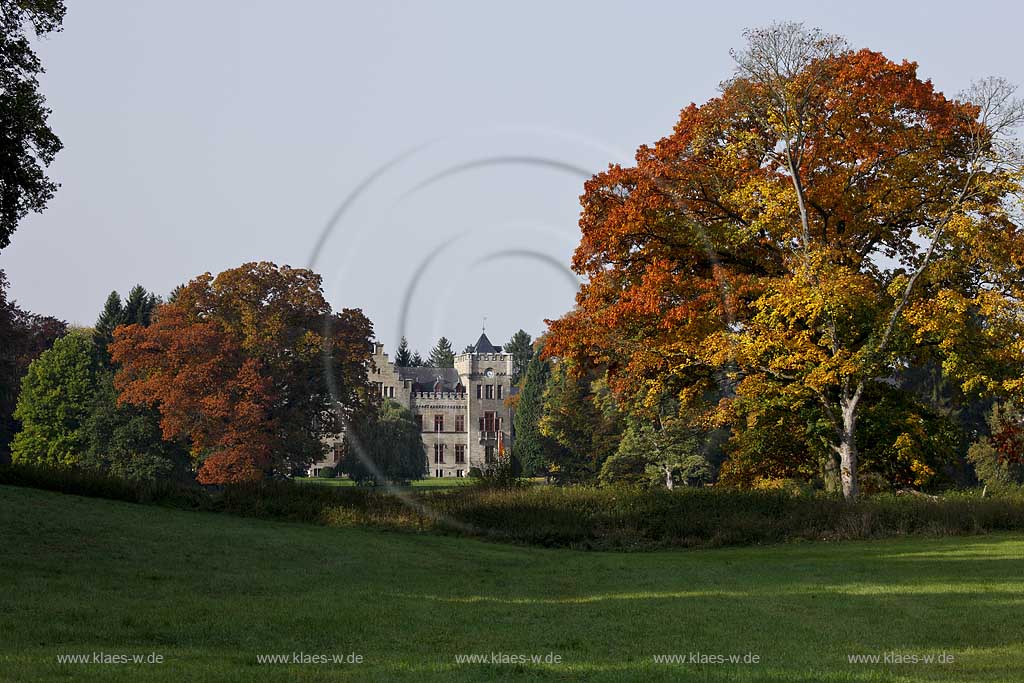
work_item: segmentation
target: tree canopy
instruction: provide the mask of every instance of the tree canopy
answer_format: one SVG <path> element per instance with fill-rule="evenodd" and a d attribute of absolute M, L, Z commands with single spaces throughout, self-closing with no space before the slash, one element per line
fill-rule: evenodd
<path fill-rule="evenodd" d="M 518 383 L 521 377 L 526 373 L 528 365 L 533 355 L 533 346 L 531 336 L 520 328 L 512 337 L 509 342 L 504 345 L 504 351 L 512 355 L 513 365 L 512 379 L 513 383 Z"/>
<path fill-rule="evenodd" d="M 60 140 L 50 129 L 48 119 L 50 113 L 39 87 L 38 77 L 45 70 L 31 46 L 30 33 L 39 36 L 60 30 L 65 13 L 63 0 L 0 0 L 0 250 L 9 245 L 11 237 L 21 219 L 29 212 L 42 212 L 58 187 L 44 172 L 63 146 Z"/>
<path fill-rule="evenodd" d="M 97 385 L 96 379 L 100 369 L 92 340 L 86 333 L 76 331 L 62 337 L 32 362 L 23 381 L 14 416 L 22 422 L 22 429 L 15 436 L 12 446 L 12 461 L 16 463 L 45 465 L 56 467 L 74 466 L 80 464 L 86 449 L 86 442 L 81 429 L 90 412 Z"/>
<path fill-rule="evenodd" d="M 359 483 L 393 484 L 422 478 L 426 472 L 427 466 L 420 428 L 410 411 L 393 401 L 387 400 L 381 406 L 378 413 L 353 422 L 345 435 L 342 460 L 338 469 Z"/>
<path fill-rule="evenodd" d="M 258 479 L 275 470 L 286 474 L 306 468 L 323 454 L 323 437 L 340 432 L 342 423 L 366 405 L 369 392 L 365 368 L 370 356 L 371 324 L 359 310 L 347 309 L 333 314 L 323 295 L 320 276 L 310 270 L 252 262 L 215 276 L 203 274 L 178 291 L 173 301 L 157 307 L 150 327 L 135 324 L 117 328 L 110 348 L 113 361 L 119 366 L 115 380 L 121 402 L 159 408 L 164 438 L 187 438 L 199 467 L 198 479 L 205 484 Z"/>
<path fill-rule="evenodd" d="M 67 332 L 67 323 L 52 317 L 37 315 L 23 310 L 7 296 L 8 283 L 5 272 L 0 269 L 0 462 L 8 461 L 10 453 L 10 444 L 19 427 L 14 412 L 22 379 L 25 375 L 31 362 Z"/>
<path fill-rule="evenodd" d="M 857 424 L 869 386 L 890 380 L 898 370 L 934 357 L 964 391 L 1021 391 L 1024 339 L 1019 304 L 1024 286 L 1024 235 L 1015 219 L 1022 167 L 1011 136 L 1023 110 L 1010 85 L 994 79 L 982 80 L 961 98 L 951 100 L 919 77 L 914 62 L 894 63 L 878 52 L 849 49 L 842 40 L 790 23 L 747 33 L 747 48 L 735 53 L 736 71 L 716 99 L 684 109 L 671 135 L 638 149 L 635 167 L 612 166 L 586 183 L 580 225 L 583 236 L 572 263 L 586 278 L 573 311 L 551 324 L 546 353 L 576 360 L 583 367 L 607 367 L 611 388 L 637 411 L 649 413 L 664 395 L 675 396 L 686 411 L 704 407 L 703 419 L 718 424 L 735 418 L 739 406 L 758 412 L 765 403 L 812 411 L 826 427 L 824 452 L 847 497 L 857 496 Z"/>
<path fill-rule="evenodd" d="M 431 351 L 426 365 L 430 367 L 449 368 L 454 367 L 454 360 L 455 356 L 451 342 L 446 337 L 442 336 Z"/>

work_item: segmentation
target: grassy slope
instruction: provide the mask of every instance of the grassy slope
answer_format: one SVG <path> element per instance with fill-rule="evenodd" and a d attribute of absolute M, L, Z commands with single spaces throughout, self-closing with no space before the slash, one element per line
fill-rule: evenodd
<path fill-rule="evenodd" d="M 0 680 L 360 680 L 454 680 L 509 679 L 841 681 L 1019 680 L 1024 670 L 1024 636 L 1020 629 L 1024 587 L 1024 539 L 1019 535 L 799 545 L 637 554 L 590 553 L 504 546 L 465 539 L 295 525 L 173 510 L 0 486 Z M 893 650 L 955 653 L 954 665 L 849 665 L 845 653 L 879 653 Z M 455 665 L 455 653 L 559 653 L 566 663 L 559 666 Z M 654 665 L 652 654 L 697 651 L 709 653 L 759 653 L 761 665 Z M 360 665 L 256 665 L 256 653 L 361 653 L 367 662 Z M 96 652 L 164 654 L 163 665 L 57 665 L 55 654 Z"/>

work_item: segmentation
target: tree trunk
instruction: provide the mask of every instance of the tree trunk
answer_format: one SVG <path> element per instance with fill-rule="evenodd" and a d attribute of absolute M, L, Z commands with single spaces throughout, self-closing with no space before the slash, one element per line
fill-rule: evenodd
<path fill-rule="evenodd" d="M 839 443 L 836 449 L 840 459 L 840 477 L 843 495 L 846 500 L 855 500 L 858 495 L 857 468 L 858 462 L 858 454 L 855 439 L 857 413 L 856 411 L 859 395 L 852 398 L 843 398 L 841 402 L 842 416 L 842 424 Z"/>
<path fill-rule="evenodd" d="M 666 480 L 665 484 L 668 490 L 673 490 L 674 484 L 672 473 L 672 468 L 666 465 L 664 468 Z"/>
<path fill-rule="evenodd" d="M 837 493 L 841 491 L 840 473 L 840 464 L 838 450 L 837 448 L 825 454 L 822 470 L 823 483 L 825 491 L 829 493 Z"/>

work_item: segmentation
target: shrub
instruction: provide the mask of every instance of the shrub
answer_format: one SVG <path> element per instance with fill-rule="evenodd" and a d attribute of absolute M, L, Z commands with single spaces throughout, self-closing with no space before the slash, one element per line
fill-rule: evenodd
<path fill-rule="evenodd" d="M 323 467 L 318 469 L 317 476 L 318 478 L 322 478 L 331 479 L 336 477 L 336 471 L 334 467 Z"/>
<path fill-rule="evenodd" d="M 1018 490 L 982 498 L 977 491 L 951 493 L 938 497 L 884 494 L 851 502 L 837 497 L 801 490 L 784 481 L 768 490 L 742 490 L 711 488 L 648 489 L 637 487 L 470 486 L 444 491 L 395 494 L 381 487 L 332 487 L 301 484 L 286 480 L 268 480 L 227 485 L 214 493 L 195 486 L 130 482 L 87 471 L 8 465 L 0 467 L 0 484 L 30 486 L 68 493 L 279 520 L 337 526 L 365 526 L 408 531 L 432 531 L 523 544 L 591 549 L 641 550 L 665 547 L 704 547 L 806 540 L 870 539 L 888 536 L 973 534 L 999 530 L 1024 530 L 1024 494 Z"/>

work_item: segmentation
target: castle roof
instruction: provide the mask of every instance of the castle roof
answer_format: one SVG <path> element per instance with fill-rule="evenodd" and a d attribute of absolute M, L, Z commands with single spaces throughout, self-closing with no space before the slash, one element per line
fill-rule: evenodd
<path fill-rule="evenodd" d="M 449 392 L 455 391 L 456 387 L 460 384 L 459 372 L 454 368 L 418 367 L 397 367 L 396 369 L 402 379 L 413 380 L 413 392 L 432 392 L 436 391 Z M 439 384 L 439 389 L 434 387 Z"/>
<path fill-rule="evenodd" d="M 473 353 L 502 353 L 502 348 L 493 345 L 488 338 L 485 333 L 482 333 L 473 348 Z"/>

